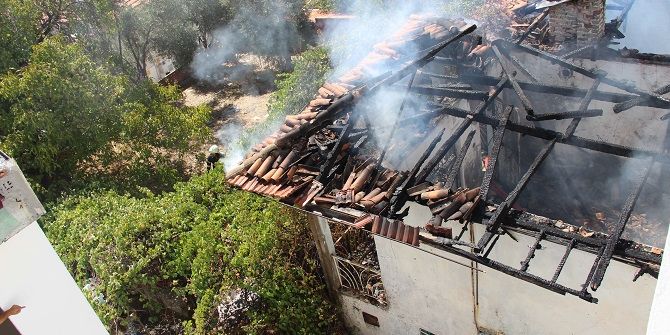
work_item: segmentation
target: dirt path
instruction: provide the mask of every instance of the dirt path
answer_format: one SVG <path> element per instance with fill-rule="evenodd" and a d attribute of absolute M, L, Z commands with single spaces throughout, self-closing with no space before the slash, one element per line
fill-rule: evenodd
<path fill-rule="evenodd" d="M 183 91 L 185 105 L 190 106 L 197 106 L 203 104 L 210 106 L 213 111 L 210 125 L 213 135 L 212 142 L 218 142 L 224 151 L 243 134 L 245 130 L 250 128 L 266 120 L 268 113 L 267 105 L 272 92 L 257 93 L 258 89 L 245 92 L 239 88 L 232 85 L 224 85 L 224 87 L 207 88 L 195 87 L 190 87 Z M 202 150 L 206 151 L 211 144 L 205 144 Z"/>

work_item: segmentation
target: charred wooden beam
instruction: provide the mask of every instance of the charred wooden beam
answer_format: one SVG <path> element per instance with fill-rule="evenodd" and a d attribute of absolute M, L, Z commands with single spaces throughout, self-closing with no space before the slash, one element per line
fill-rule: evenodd
<path fill-rule="evenodd" d="M 627 223 L 643 188 L 647 180 L 654 163 L 656 161 L 652 158 L 644 169 L 640 180 L 627 199 L 614 230 L 611 234 L 605 247 L 601 258 L 596 269 L 591 283 L 591 287 L 593 290 L 597 290 L 601 284 L 614 252 L 614 250 L 625 229 Z"/>
<path fill-rule="evenodd" d="M 448 189 L 452 187 L 467 153 L 470 147 L 476 131 L 472 130 L 468 135 L 459 153 L 450 169 L 447 179 L 444 186 Z"/>
<path fill-rule="evenodd" d="M 553 276 L 551 281 L 555 283 L 558 279 L 563 268 L 566 263 L 569 256 L 575 245 L 575 239 L 571 239 L 565 251 Z"/>
<path fill-rule="evenodd" d="M 415 185 L 416 176 L 424 163 L 430 156 L 437 145 L 441 140 L 444 133 L 444 128 L 432 141 L 417 162 L 403 182 L 403 184 L 395 189 L 390 202 L 390 215 L 393 216 L 401 210 L 408 198 L 407 189 Z"/>
<path fill-rule="evenodd" d="M 548 113 L 531 115 L 527 115 L 526 119 L 530 121 L 536 121 L 559 120 L 581 118 L 595 117 L 602 116 L 605 112 L 601 109 L 590 109 L 583 111 L 572 111 L 564 112 Z"/>
<path fill-rule="evenodd" d="M 605 153 L 623 157 L 636 158 L 653 157 L 657 157 L 657 162 L 665 164 L 670 164 L 670 154 L 637 148 L 633 148 L 616 144 L 574 136 L 567 138 L 561 133 L 556 131 L 538 127 L 530 127 L 512 122 L 508 122 L 506 126 L 507 129 L 515 132 L 546 140 L 552 140 L 559 137 L 558 143 L 564 144 Z M 462 117 L 472 117 L 475 122 L 484 123 L 495 127 L 499 125 L 499 120 L 483 115 L 476 115 L 469 111 L 452 107 L 443 107 L 441 110 L 445 113 L 453 116 Z"/>
<path fill-rule="evenodd" d="M 414 182 L 411 186 L 415 185 L 417 183 L 421 183 L 425 181 L 434 169 L 449 151 L 455 145 L 457 141 L 472 123 L 472 117 L 466 117 L 461 123 L 453 132 L 451 136 L 445 141 L 432 158 L 427 162 L 426 162 L 425 166 L 417 176 L 416 180 Z"/>
<path fill-rule="evenodd" d="M 536 250 L 540 247 L 540 242 L 544 239 L 545 235 L 545 231 L 541 230 L 537 235 L 533 245 L 531 246 L 526 258 L 521 263 L 520 271 L 527 271 L 528 268 L 531 260 L 534 258 Z"/>
<path fill-rule="evenodd" d="M 349 136 L 356 123 L 359 118 L 359 112 L 350 118 L 349 122 L 345 125 L 343 130 L 341 131 L 337 140 L 332 148 L 328 153 L 323 163 L 322 163 L 316 180 L 324 185 L 334 167 L 338 156 L 342 150 L 344 144 L 349 142 L 350 139 Z"/>
<path fill-rule="evenodd" d="M 443 88 L 421 85 L 414 85 L 410 90 L 411 92 L 424 95 L 428 95 L 444 97 L 460 99 L 473 100 L 484 100 L 488 96 L 488 92 L 479 91 L 473 90 L 465 90 L 457 89 Z"/>
<path fill-rule="evenodd" d="M 616 104 L 613 108 L 614 113 L 620 113 L 624 111 L 639 105 L 644 102 L 650 100 L 640 97 L 633 99 L 627 101 Z M 670 84 L 658 89 L 654 91 L 655 94 L 662 95 L 670 93 Z"/>
<path fill-rule="evenodd" d="M 601 82 L 601 78 L 596 78 L 584 97 L 580 103 L 579 112 L 585 112 L 590 104 L 592 100 L 594 92 L 597 90 Z M 581 121 L 581 117 L 573 119 L 563 135 L 563 137 L 568 138 L 572 136 L 576 130 L 576 129 Z"/>
<path fill-rule="evenodd" d="M 522 81 L 518 81 L 520 87 L 526 91 L 538 93 L 559 95 L 569 97 L 575 97 L 584 96 L 588 90 L 572 87 L 541 84 L 526 82 Z M 501 79 L 489 76 L 469 75 L 451 76 L 422 72 L 432 77 L 444 79 L 445 81 L 457 83 L 460 82 L 476 85 L 495 86 Z M 632 99 L 639 98 L 639 96 L 626 93 L 617 93 L 598 90 L 594 94 L 593 100 L 617 103 L 625 102 Z M 665 105 L 646 99 L 638 105 L 659 108 L 666 108 Z M 506 83 L 504 88 L 511 88 L 511 84 Z"/>
<path fill-rule="evenodd" d="M 479 241 L 478 240 L 476 251 L 483 251 L 495 234 L 497 234 L 501 224 L 502 219 L 507 215 L 510 208 L 516 201 L 529 182 L 531 177 L 535 174 L 554 147 L 558 139 L 554 138 L 539 152 L 531 165 L 512 191 L 508 195 L 506 199 L 500 204 L 489 221 L 486 231 Z"/>
<path fill-rule="evenodd" d="M 515 107 L 512 106 L 507 107 L 500 117 L 498 125 L 495 127 L 495 131 L 493 137 L 493 141 L 490 161 L 483 178 L 480 190 L 480 197 L 483 203 L 486 202 L 490 185 L 494 175 L 500 150 L 502 146 L 502 142 L 508 121 L 509 118 Z"/>
<path fill-rule="evenodd" d="M 511 68 L 507 62 L 507 58 L 500 52 L 497 41 L 491 46 L 494 52 L 502 69 L 513 89 L 517 95 L 521 102 L 525 110 L 528 115 L 534 115 L 534 109 L 532 104 L 515 78 L 516 72 Z"/>

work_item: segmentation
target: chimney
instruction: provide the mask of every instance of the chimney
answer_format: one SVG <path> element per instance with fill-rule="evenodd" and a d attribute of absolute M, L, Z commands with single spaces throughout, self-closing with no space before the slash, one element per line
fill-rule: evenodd
<path fill-rule="evenodd" d="M 556 42 L 561 44 L 566 43 L 585 44 L 596 41 L 604 35 L 605 23 L 605 0 L 573 0 L 550 8 L 549 17 L 549 21 L 551 32 Z"/>

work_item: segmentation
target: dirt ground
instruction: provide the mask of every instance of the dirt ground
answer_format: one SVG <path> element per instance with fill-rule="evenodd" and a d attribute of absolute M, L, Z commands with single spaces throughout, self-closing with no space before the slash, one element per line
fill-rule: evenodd
<path fill-rule="evenodd" d="M 252 55 L 241 55 L 238 62 L 222 64 L 219 69 L 200 79 L 193 78 L 194 84 L 184 89 L 182 93 L 184 97 L 183 103 L 188 106 L 208 105 L 213 111 L 209 125 L 212 131 L 212 136 L 210 140 L 202 145 L 198 160 L 202 160 L 206 157 L 208 148 L 213 144 L 218 144 L 223 154 L 231 159 L 242 154 L 238 140 L 252 128 L 268 119 L 268 104 L 272 93 L 276 90 L 275 81 L 278 71 L 274 63 Z"/>
<path fill-rule="evenodd" d="M 196 87 L 190 87 L 183 91 L 185 105 L 190 106 L 197 106 L 203 104 L 209 105 L 213 111 L 213 117 L 211 125 L 215 132 L 226 124 L 238 124 L 245 128 L 248 128 L 265 120 L 268 114 L 267 105 L 270 98 L 271 92 L 262 94 L 258 93 L 245 94 L 232 87 L 217 87 L 205 89 Z"/>
<path fill-rule="evenodd" d="M 223 152 L 229 150 L 229 145 L 235 142 L 245 131 L 266 120 L 268 113 L 267 105 L 274 89 L 272 81 L 252 76 L 252 78 L 241 81 L 223 83 L 215 85 L 207 84 L 197 84 L 183 90 L 184 104 L 188 106 L 196 106 L 205 104 L 212 108 L 213 112 L 209 125 L 212 130 L 211 142 L 203 144 L 201 153 L 205 154 L 211 144 L 218 144 Z"/>

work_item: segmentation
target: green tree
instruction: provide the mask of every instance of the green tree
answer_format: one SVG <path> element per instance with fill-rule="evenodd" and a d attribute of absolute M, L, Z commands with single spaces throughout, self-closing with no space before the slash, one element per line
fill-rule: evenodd
<path fill-rule="evenodd" d="M 124 189 L 145 186 L 160 190 L 169 189 L 174 182 L 184 178 L 183 156 L 197 147 L 207 135 L 206 122 L 209 118 L 209 110 L 204 107 L 190 109 L 179 105 L 180 93 L 173 87 L 162 87 L 147 81 L 134 85 L 124 77 L 113 75 L 90 59 L 79 45 L 66 43 L 60 38 L 52 37 L 35 46 L 28 65 L 19 71 L 0 78 L 0 123 L 4 124 L 0 131 L 0 147 L 15 157 L 35 186 L 40 185 L 55 195 L 61 191 L 76 188 L 97 180 Z"/>
<path fill-rule="evenodd" d="M 167 57 L 174 61 L 177 67 L 185 66 L 190 63 L 198 47 L 206 48 L 210 46 L 212 42 L 211 34 L 213 30 L 228 23 L 231 16 L 231 8 L 227 3 L 217 0 L 199 0 L 189 1 L 167 0 L 154 0 L 138 6 L 124 9 L 119 13 L 119 27 L 124 46 L 130 52 L 125 54 L 132 62 L 140 78 L 145 78 L 147 74 L 147 62 L 151 56 L 158 56 Z"/>
<path fill-rule="evenodd" d="M 197 42 L 200 47 L 207 48 L 211 45 L 212 41 L 211 33 L 218 28 L 227 25 L 230 21 L 232 13 L 232 9 L 228 0 L 194 0 L 190 1 L 168 0 L 161 0 L 152 2 L 154 13 L 165 21 L 176 23 L 172 25 L 168 25 L 167 29 L 176 30 L 187 28 L 194 31 L 196 37 L 192 42 Z M 173 31 L 166 30 L 166 34 L 161 34 L 160 38 L 166 39 L 158 42 L 158 48 L 165 50 L 170 50 L 171 43 L 176 43 L 173 40 L 176 36 L 169 34 Z M 193 56 L 192 51 L 189 57 Z M 182 64 L 185 66 L 188 62 Z"/>
<path fill-rule="evenodd" d="M 147 70 L 149 57 L 152 50 L 155 31 L 157 28 L 151 13 L 147 7 L 141 6 L 140 7 L 123 9 L 119 14 L 119 32 L 120 38 L 128 52 L 124 55 L 122 51 L 120 52 L 123 60 L 129 59 L 129 61 L 135 69 L 135 73 L 137 80 L 141 80 L 146 79 L 148 75 Z"/>
<path fill-rule="evenodd" d="M 233 3 L 234 17 L 230 24 L 234 32 L 243 42 L 242 52 L 248 52 L 258 55 L 275 58 L 279 61 L 281 70 L 288 70 L 291 63 L 290 57 L 304 48 L 306 40 L 312 37 L 304 8 L 305 0 L 241 0 Z"/>
<path fill-rule="evenodd" d="M 18 160 L 28 175 L 45 186 L 49 186 L 55 177 L 71 176 L 77 164 L 105 146 L 111 138 L 121 130 L 119 121 L 122 115 L 120 106 L 121 98 L 124 92 L 124 84 L 122 79 L 111 75 L 88 58 L 79 46 L 65 43 L 59 38 L 50 38 L 35 46 L 28 65 L 19 72 L 9 74 L 0 80 L 0 99 L 7 110 L 0 115 L 0 123 L 4 124 L 0 132 L 1 146 Z"/>
<path fill-rule="evenodd" d="M 30 54 L 30 48 L 37 38 L 37 33 L 35 23 L 38 17 L 36 9 L 31 2 L 15 0 L 0 0 L 0 74 L 4 73 L 11 68 L 17 68 L 25 64 Z"/>

